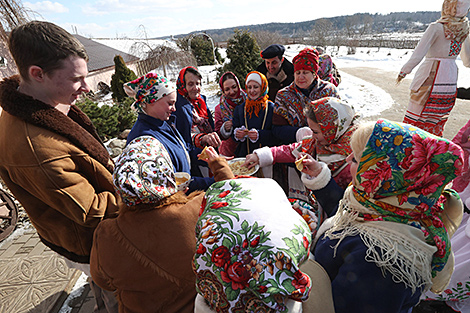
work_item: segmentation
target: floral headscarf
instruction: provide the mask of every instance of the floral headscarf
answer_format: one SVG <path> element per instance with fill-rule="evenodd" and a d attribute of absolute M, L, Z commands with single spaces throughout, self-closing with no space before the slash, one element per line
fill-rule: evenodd
<path fill-rule="evenodd" d="M 158 100 L 175 91 L 176 91 L 175 84 L 163 76 L 152 72 L 147 74 L 130 82 L 124 83 L 124 90 L 128 96 L 132 97 L 137 100 L 131 106 L 139 113 L 147 114 L 143 109 L 146 103 L 152 103 Z"/>
<path fill-rule="evenodd" d="M 213 130 L 208 120 L 208 116 L 207 105 L 204 99 L 200 96 L 196 99 L 191 99 L 186 88 L 185 75 L 188 69 L 191 68 L 196 71 L 198 70 L 195 67 L 187 66 L 180 71 L 176 84 L 178 93 L 189 101 L 193 106 L 193 114 L 192 118 L 193 122 L 193 127 L 196 126 L 201 133 L 211 133 Z"/>
<path fill-rule="evenodd" d="M 117 192 L 128 206 L 131 206 L 143 203 L 155 203 L 177 192 L 177 188 L 172 163 L 169 154 L 163 145 L 156 139 L 150 136 L 142 136 L 134 139 L 126 146 L 116 162 L 116 166 L 113 175 L 113 181 Z"/>
<path fill-rule="evenodd" d="M 315 145 L 316 154 L 319 160 L 328 163 L 333 173 L 344 164 L 347 156 L 352 153 L 350 145 L 350 140 L 355 128 L 354 122 L 357 117 L 353 107 L 340 99 L 332 97 L 328 97 L 313 101 L 309 104 L 313 107 L 315 116 L 325 140 L 330 144 L 321 147 Z M 303 142 L 302 146 L 308 147 L 312 145 Z M 311 154 L 314 151 L 303 151 Z"/>
<path fill-rule="evenodd" d="M 222 92 L 222 96 L 220 98 L 220 106 L 222 117 L 223 122 L 231 121 L 233 116 L 233 111 L 236 106 L 245 103 L 246 97 L 246 93 L 242 90 L 238 79 L 234 73 L 230 72 L 225 72 L 221 77 L 219 81 L 219 85 Z M 228 74 L 233 75 L 235 81 L 239 89 L 239 91 L 235 98 L 231 98 L 227 97 L 223 94 L 223 87 L 224 77 Z"/>
<path fill-rule="evenodd" d="M 308 257 L 312 231 L 301 216 L 295 211 L 277 183 L 270 179 L 257 179 L 243 178 L 216 182 L 207 190 L 201 208 L 200 216 L 196 226 L 197 250 L 194 259 L 194 270 L 196 274 L 196 291 L 205 298 L 212 309 L 218 312 L 251 312 L 255 306 L 261 312 L 266 312 L 270 309 L 279 312 L 287 312 L 286 303 L 287 299 L 302 301 L 307 300 L 311 286 L 310 277 L 300 271 L 299 267 Z"/>
<path fill-rule="evenodd" d="M 316 49 L 307 47 L 302 50 L 294 57 L 292 62 L 294 66 L 294 71 L 303 70 L 311 71 L 315 74 L 316 74 L 319 68 L 319 55 Z"/>
<path fill-rule="evenodd" d="M 449 40 L 455 40 L 459 42 L 463 42 L 468 36 L 469 32 L 469 26 L 468 19 L 466 16 L 468 12 L 470 4 L 470 1 L 466 0 L 444 0 L 442 7 L 441 13 L 441 17 L 438 22 L 443 24 L 445 37 Z"/>
<path fill-rule="evenodd" d="M 317 72 L 318 77 L 322 80 L 333 83 L 336 86 L 338 86 L 338 82 L 336 80 L 333 75 L 333 62 L 331 56 L 327 54 L 323 54 L 319 56 L 319 68 Z"/>
<path fill-rule="evenodd" d="M 462 151 L 460 147 L 444 138 L 438 137 L 410 125 L 383 120 L 379 120 L 374 127 L 373 132 L 367 143 L 359 163 L 355 182 L 352 190 L 355 198 L 360 204 L 377 212 L 376 214 L 360 214 L 366 221 L 387 221 L 411 225 L 423 231 L 427 243 L 437 247 L 432 260 L 432 277 L 441 271 L 446 263 L 450 253 L 450 240 L 440 215 L 443 210 L 443 204 L 446 198 L 442 194 L 444 187 L 457 176 L 461 174 L 463 163 Z"/>
<path fill-rule="evenodd" d="M 267 107 L 268 95 L 268 82 L 265 76 L 261 73 L 256 71 L 251 71 L 253 72 L 248 73 L 246 77 L 246 84 L 248 83 L 247 79 L 253 74 L 258 75 L 261 80 L 261 86 L 260 90 L 261 90 L 260 96 L 256 99 L 252 101 L 247 95 L 246 100 L 245 109 L 250 118 L 254 112 L 257 117 L 258 117 L 259 112 Z"/>

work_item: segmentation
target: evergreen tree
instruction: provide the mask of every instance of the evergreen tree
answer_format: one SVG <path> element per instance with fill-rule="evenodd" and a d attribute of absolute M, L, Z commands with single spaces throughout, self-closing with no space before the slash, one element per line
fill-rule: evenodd
<path fill-rule="evenodd" d="M 117 137 L 121 132 L 132 127 L 136 120 L 136 113 L 131 108 L 131 104 L 133 103 L 133 99 L 128 97 L 121 103 L 115 103 L 113 106 L 105 105 L 100 106 L 95 102 L 87 98 L 81 101 L 77 101 L 76 105 L 89 117 L 96 128 L 101 139 L 105 141 L 111 138 Z"/>
<path fill-rule="evenodd" d="M 230 61 L 229 63 L 224 65 L 219 71 L 219 76 L 226 71 L 231 71 L 236 75 L 240 82 L 242 88 L 245 88 L 245 83 L 244 81 L 247 74 L 251 71 L 255 70 L 262 61 L 260 54 L 260 49 L 253 35 L 248 30 L 237 30 L 234 31 L 235 34 L 228 40 L 227 51 L 226 49 L 227 57 Z"/>
<path fill-rule="evenodd" d="M 131 70 L 127 67 L 123 59 L 119 54 L 114 57 L 115 69 L 115 73 L 112 75 L 111 82 L 112 97 L 119 103 L 123 102 L 127 97 L 128 97 L 123 88 L 123 84 L 127 82 L 131 81 L 137 78 L 136 74 Z"/>
<path fill-rule="evenodd" d="M 214 57 L 213 47 L 211 41 L 207 37 L 203 36 L 194 36 L 191 41 L 191 51 L 195 57 L 197 61 L 198 66 L 210 65 L 214 65 L 215 62 Z"/>

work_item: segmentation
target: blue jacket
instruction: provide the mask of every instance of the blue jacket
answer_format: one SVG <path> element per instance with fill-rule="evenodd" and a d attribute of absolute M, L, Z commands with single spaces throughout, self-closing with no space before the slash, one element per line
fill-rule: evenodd
<path fill-rule="evenodd" d="M 188 155 L 191 160 L 191 155 L 199 153 L 193 147 L 186 144 L 179 133 L 173 125 L 175 117 L 171 116 L 168 122 L 160 120 L 145 114 L 139 114 L 138 118 L 127 138 L 127 143 L 138 137 L 145 136 L 151 136 L 159 140 L 165 147 L 169 154 L 173 164 L 175 172 L 185 172 L 191 174 L 192 180 L 189 186 L 189 193 L 195 190 L 205 190 L 214 182 L 214 178 L 205 178 L 194 175 L 194 171 L 192 169 L 193 162 L 188 161 Z"/>
<path fill-rule="evenodd" d="M 252 152 L 256 149 L 262 147 L 267 146 L 271 147 L 279 144 L 279 141 L 274 136 L 272 132 L 272 123 L 274 104 L 268 100 L 267 111 L 260 111 L 259 116 L 252 114 L 252 117 L 247 116 L 247 125 L 245 125 L 245 115 L 244 117 L 245 104 L 236 106 L 233 115 L 233 128 L 235 129 L 244 126 L 248 129 L 258 129 L 259 137 L 255 143 L 251 142 L 249 138 L 245 138 L 245 141 L 242 142 L 236 139 L 234 133 L 232 136 L 235 141 L 238 145 L 234 154 L 238 157 L 243 157 Z M 265 115 L 267 113 L 265 124 L 263 130 L 261 129 Z M 249 151 L 247 150 L 249 145 Z"/>
<path fill-rule="evenodd" d="M 322 235 L 313 249 L 316 261 L 326 270 L 332 283 L 332 289 L 335 312 L 340 313 L 374 313 L 378 312 L 389 313 L 411 313 L 412 309 L 418 302 L 421 294 L 421 289 L 412 294 L 411 288 L 407 288 L 404 283 L 396 283 L 390 273 L 385 272 L 373 262 L 367 261 L 367 247 L 359 235 L 346 236 L 337 247 L 338 239 L 333 240 Z M 323 189 L 313 191 L 315 197 L 330 218 L 336 213 L 339 203 L 343 196 L 343 191 L 332 178 Z"/>

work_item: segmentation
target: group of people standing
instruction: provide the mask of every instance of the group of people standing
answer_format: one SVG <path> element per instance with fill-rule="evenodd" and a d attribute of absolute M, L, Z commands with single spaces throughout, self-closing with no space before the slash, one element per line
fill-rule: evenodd
<path fill-rule="evenodd" d="M 51 23 L 34 21 L 18 27 L 11 32 L 8 45 L 21 74 L 0 82 L 0 175 L 13 194 L 23 204 L 43 243 L 65 258 L 69 266 L 81 269 L 91 277 L 98 312 L 391 312 L 410 313 L 424 295 L 446 291 L 447 284 L 469 284 L 451 273 L 465 273 L 468 239 L 455 242 L 454 238 L 468 238 L 468 214 L 463 217 L 466 225 L 460 227 L 464 210 L 458 193 L 447 187 L 453 181 L 466 206 L 468 201 L 470 121 L 452 142 L 411 125 L 381 119 L 361 124 L 353 107 L 341 99 L 336 88 L 340 80 L 330 57 L 310 47 L 301 50 L 290 62 L 283 57 L 285 47 L 273 44 L 260 53 L 265 62 L 244 77 L 245 91 L 234 73 L 224 73 L 219 80 L 221 97 L 213 116 L 201 91 L 202 76 L 196 68 L 189 66 L 180 71 L 176 84 L 163 76 L 152 72 L 124 84 L 124 91 L 133 98 L 138 118 L 127 138 L 127 145 L 116 161 L 111 159 L 90 120 L 73 103 L 89 88 L 86 82 L 88 56 L 82 45 L 66 31 Z M 454 32 L 461 9 L 468 13 L 469 1 L 444 0 L 457 6 L 436 27 L 463 40 L 464 29 Z M 259 177 L 234 176 L 227 162 L 232 157 L 245 157 L 245 167 L 260 166 Z M 436 93 L 433 85 L 411 97 L 435 104 Z M 441 60 L 432 55 L 430 68 L 440 69 Z M 191 179 L 181 182 L 179 174 L 184 174 Z"/>

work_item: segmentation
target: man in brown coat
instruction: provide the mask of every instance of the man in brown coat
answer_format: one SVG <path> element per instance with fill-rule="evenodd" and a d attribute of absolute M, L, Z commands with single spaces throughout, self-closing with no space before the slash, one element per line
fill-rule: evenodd
<path fill-rule="evenodd" d="M 82 269 L 89 275 L 89 262 L 94 230 L 102 219 L 116 216 L 122 203 L 115 194 L 112 181 L 113 164 L 90 119 L 73 104 L 83 92 L 90 91 L 85 79 L 88 73 L 87 66 L 88 56 L 82 44 L 63 29 L 51 23 L 35 21 L 18 27 L 10 33 L 9 48 L 21 75 L 4 79 L 0 84 L 0 104 L 3 109 L 0 118 L 0 176 L 25 209 L 44 244 L 64 257 L 69 266 Z M 117 304 L 113 294 L 102 290 L 91 283 L 98 304 L 106 305 L 108 312 L 117 312 Z"/>

